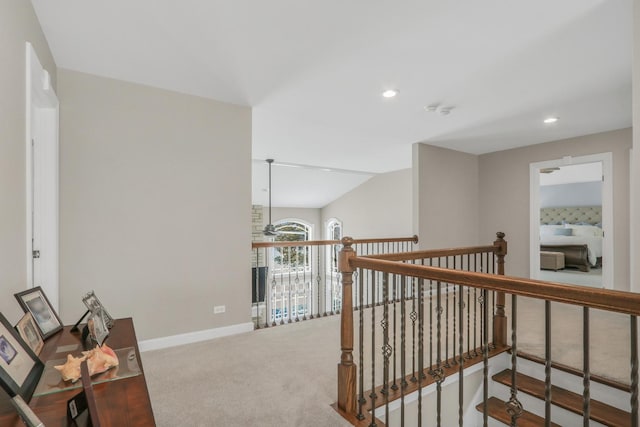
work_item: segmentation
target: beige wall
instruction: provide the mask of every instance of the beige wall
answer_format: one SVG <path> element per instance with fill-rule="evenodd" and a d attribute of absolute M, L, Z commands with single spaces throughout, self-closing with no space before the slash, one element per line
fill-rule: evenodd
<path fill-rule="evenodd" d="M 148 339 L 242 323 L 250 321 L 251 145 L 251 113 L 249 108 L 60 69 L 58 73 L 61 108 L 60 211 L 61 314 L 65 323 L 74 322 L 84 311 L 80 297 L 92 288 L 114 317 L 133 316 L 139 339 Z M 226 313 L 213 315 L 214 305 L 226 305 Z"/>
<path fill-rule="evenodd" d="M 478 158 L 474 155 L 424 144 L 414 144 L 413 149 L 414 173 L 414 204 L 417 208 L 414 214 L 414 226 L 418 231 L 421 249 L 440 248 L 477 245 L 479 236 L 478 203 Z M 485 238 L 484 242 L 488 243 L 494 240 Z"/>
<path fill-rule="evenodd" d="M 0 72 L 0 188 L 0 241 L 0 311 L 14 324 L 22 312 L 13 296 L 15 292 L 27 289 L 26 276 L 27 263 L 26 256 L 26 187 L 25 98 L 25 42 L 31 42 L 43 66 L 49 72 L 54 89 L 56 82 L 56 66 L 30 1 L 22 0 L 2 0 L 0 4 L 0 62 L 2 68 Z"/>
<path fill-rule="evenodd" d="M 495 231 L 505 231 L 509 245 L 509 253 L 507 257 L 506 274 L 529 277 L 529 188 L 529 163 L 558 159 L 567 156 L 578 156 L 608 152 L 613 152 L 614 251 L 615 265 L 614 264 L 615 289 L 628 290 L 629 278 L 629 151 L 632 141 L 631 129 L 619 130 L 487 154 L 480 156 L 480 219 L 481 241 L 492 241 L 495 237 Z"/>
<path fill-rule="evenodd" d="M 640 130 L 633 132 L 633 146 L 634 146 L 632 162 L 632 184 L 631 229 L 632 255 L 635 261 L 631 263 L 632 269 L 632 290 L 635 292 L 640 292 L 640 268 L 637 261 L 640 256 L 640 224 L 638 224 L 638 218 L 640 218 L 640 183 Z M 640 0 L 634 0 L 633 6 L 634 22 L 633 65 L 633 78 L 632 82 L 633 92 L 633 129 L 640 129 Z"/>
<path fill-rule="evenodd" d="M 411 169 L 406 169 L 377 175 L 323 208 L 321 213 L 323 226 L 330 218 L 337 218 L 343 222 L 343 236 L 358 238 L 393 237 L 408 237 L 414 234 L 412 230 Z"/>

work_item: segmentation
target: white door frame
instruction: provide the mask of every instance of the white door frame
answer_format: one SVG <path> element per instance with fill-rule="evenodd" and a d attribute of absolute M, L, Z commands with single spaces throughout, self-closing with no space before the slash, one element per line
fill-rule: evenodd
<path fill-rule="evenodd" d="M 58 99 L 51 85 L 49 73 L 43 68 L 31 44 L 26 42 L 26 191 L 27 287 L 41 286 L 55 310 L 59 312 L 59 288 L 58 237 L 59 221 L 58 207 L 59 201 L 58 161 L 59 104 Z M 40 251 L 40 257 L 34 261 L 34 250 Z M 34 216 L 34 204 L 36 209 Z"/>
<path fill-rule="evenodd" d="M 614 288 L 614 242 L 613 203 L 613 157 L 611 152 L 576 157 L 568 156 L 562 158 L 540 162 L 530 163 L 530 278 L 535 279 L 539 278 L 540 264 L 539 247 L 540 211 L 539 189 L 540 183 L 540 169 L 547 168 L 598 162 L 602 162 L 603 183 L 602 190 L 602 224 L 604 233 L 603 242 L 603 258 L 602 273 L 603 287 L 610 289 Z"/>

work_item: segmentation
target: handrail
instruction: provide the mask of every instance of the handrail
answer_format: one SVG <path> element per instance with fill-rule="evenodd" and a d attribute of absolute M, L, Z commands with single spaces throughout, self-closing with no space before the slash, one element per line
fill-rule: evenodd
<path fill-rule="evenodd" d="M 277 242 L 252 242 L 252 249 L 258 248 L 277 247 L 288 247 L 311 246 L 337 245 L 342 243 L 342 240 L 311 240 L 309 241 Z M 418 243 L 418 236 L 416 235 L 410 237 L 388 238 L 379 238 L 357 239 L 352 240 L 354 244 L 386 243 L 409 242 Z"/>
<path fill-rule="evenodd" d="M 446 378 L 446 369 L 458 372 L 458 417 L 460 425 L 467 424 L 463 392 L 464 370 L 470 360 L 481 356 L 483 365 L 482 403 L 475 407 L 483 413 L 483 423 L 487 425 L 490 403 L 489 382 L 489 365 L 490 351 L 511 348 L 509 399 L 501 410 L 513 426 L 524 413 L 518 394 L 518 379 L 517 296 L 544 300 L 545 423 L 551 423 L 552 387 L 551 302 L 582 307 L 582 391 L 583 418 L 586 426 L 591 416 L 590 310 L 595 309 L 629 316 L 631 398 L 630 425 L 638 425 L 639 366 L 637 318 L 640 314 L 640 294 L 509 276 L 504 276 L 504 263 L 508 248 L 504 233 L 498 232 L 493 245 L 418 251 L 408 253 L 359 255 L 352 239 L 344 237 L 338 263 L 342 278 L 343 302 L 340 329 L 340 360 L 338 364 L 336 409 L 348 419 L 353 418 L 364 422 L 353 425 L 373 425 L 377 423 L 375 409 L 384 407 L 385 424 L 388 424 L 391 399 L 400 399 L 400 408 L 406 408 L 404 398 L 409 391 L 418 390 L 417 418 L 422 420 L 422 378 L 430 378 L 436 385 L 436 418 L 439 425 L 442 412 L 449 409 L 442 404 L 442 384 Z M 507 319 L 505 313 L 505 294 L 511 295 L 511 341 L 507 342 Z M 371 340 L 367 345 L 363 307 L 375 307 L 369 311 Z M 358 324 L 355 329 L 353 296 L 359 297 Z M 371 305 L 363 306 L 363 294 L 367 299 L 372 292 L 379 297 Z M 365 385 L 365 368 L 371 375 L 370 390 Z M 357 366 L 354 358 L 354 339 L 358 338 Z M 486 253 L 495 256 L 474 256 L 467 260 L 464 255 Z M 438 258 L 439 262 L 402 262 Z M 399 317 L 400 344 L 395 340 Z M 382 336 L 382 348 L 376 340 L 376 335 Z M 493 343 L 488 339 L 493 325 Z M 365 359 L 370 349 L 369 365 Z M 423 318 L 426 308 L 429 318 Z M 448 268 L 453 260 L 453 269 Z"/>
<path fill-rule="evenodd" d="M 585 288 L 581 286 L 556 283 L 530 279 L 453 270 L 443 268 L 401 263 L 369 257 L 351 256 L 348 261 L 351 268 L 363 268 L 448 283 L 452 283 L 534 298 L 604 310 L 631 315 L 640 316 L 640 294 L 621 291 L 592 288 Z"/>
<path fill-rule="evenodd" d="M 417 259 L 434 258 L 461 255 L 494 252 L 497 248 L 492 245 L 490 246 L 486 246 L 466 247 L 441 249 L 427 250 L 398 253 L 371 255 L 366 255 L 367 258 L 395 261 L 413 260 Z"/>

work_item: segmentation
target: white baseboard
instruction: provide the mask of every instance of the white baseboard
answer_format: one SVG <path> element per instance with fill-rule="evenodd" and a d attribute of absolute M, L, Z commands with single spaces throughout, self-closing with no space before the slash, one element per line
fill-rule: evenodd
<path fill-rule="evenodd" d="M 161 349 L 213 339 L 252 331 L 254 330 L 254 326 L 253 322 L 248 322 L 229 326 L 192 332 L 176 335 L 139 341 L 138 345 L 141 352 Z"/>

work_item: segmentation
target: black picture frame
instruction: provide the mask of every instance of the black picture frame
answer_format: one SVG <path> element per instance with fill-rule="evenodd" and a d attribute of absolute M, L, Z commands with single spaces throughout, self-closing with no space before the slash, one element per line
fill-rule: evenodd
<path fill-rule="evenodd" d="M 63 325 L 58 315 L 52 307 L 49 301 L 41 287 L 38 286 L 33 288 L 14 294 L 18 302 L 25 313 L 31 313 L 42 337 L 45 340 L 63 329 Z"/>
<path fill-rule="evenodd" d="M 0 386 L 8 393 L 10 397 L 21 396 L 25 401 L 29 401 L 37 385 L 43 371 L 44 365 L 38 357 L 31 349 L 28 344 L 24 342 L 18 333 L 5 317 L 0 312 Z"/>

